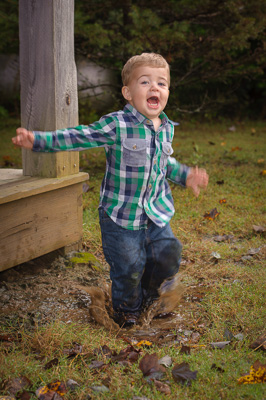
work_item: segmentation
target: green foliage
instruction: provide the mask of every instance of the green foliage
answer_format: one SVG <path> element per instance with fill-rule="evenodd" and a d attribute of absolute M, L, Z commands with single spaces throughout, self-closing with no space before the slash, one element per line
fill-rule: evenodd
<path fill-rule="evenodd" d="M 146 51 L 160 52 L 170 62 L 172 82 L 168 110 L 188 115 L 201 113 L 215 118 L 217 113 L 227 115 L 263 116 L 265 112 L 263 101 L 266 90 L 264 75 L 266 62 L 265 49 L 265 0 L 204 0 L 200 1 L 186 0 L 109 0 L 104 2 L 75 0 L 75 46 L 77 54 L 82 54 L 100 65 L 110 68 L 116 72 L 119 81 L 122 66 L 130 56 Z M 5 1 L 0 14 L 0 53 L 18 52 L 18 0 Z M 120 88 L 117 88 L 115 103 L 122 106 Z"/>
<path fill-rule="evenodd" d="M 18 22 L 18 0 L 6 0 L 1 2 L 0 19 L 0 54 L 7 54 L 18 53 L 19 41 L 19 35 L 18 31 L 19 27 Z"/>
<path fill-rule="evenodd" d="M 132 55 L 146 51 L 160 52 L 170 62 L 172 79 L 171 92 L 168 109 L 183 112 L 206 112 L 214 117 L 218 110 L 226 114 L 242 114 L 248 110 L 253 113 L 263 111 L 263 105 L 261 99 L 265 90 L 265 85 L 262 81 L 266 61 L 263 46 L 265 35 L 265 6 L 263 0 L 242 0 L 218 1 L 206 0 L 199 2 L 191 0 L 167 0 L 163 2 L 157 0 L 145 1 L 141 0 L 124 2 L 110 0 L 102 5 L 95 1 L 88 3 L 76 0 L 76 48 L 95 62 L 109 66 L 117 71 L 118 76 L 125 61 Z M 102 26 L 101 36 L 97 34 Z"/>

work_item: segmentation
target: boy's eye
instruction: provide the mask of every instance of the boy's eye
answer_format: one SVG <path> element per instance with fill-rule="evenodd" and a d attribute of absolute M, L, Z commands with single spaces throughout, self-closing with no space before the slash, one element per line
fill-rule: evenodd
<path fill-rule="evenodd" d="M 167 86 L 166 83 L 162 82 L 159 82 L 158 84 L 159 86 L 163 86 L 163 87 Z"/>
<path fill-rule="evenodd" d="M 140 83 L 142 84 L 148 84 L 149 82 L 145 80 Z"/>

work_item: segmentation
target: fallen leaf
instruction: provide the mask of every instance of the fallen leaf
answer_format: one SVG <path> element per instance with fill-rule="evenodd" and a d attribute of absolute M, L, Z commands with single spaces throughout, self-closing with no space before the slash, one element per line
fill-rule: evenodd
<path fill-rule="evenodd" d="M 165 394 L 171 394 L 171 390 L 169 386 L 169 385 L 166 384 L 158 380 L 154 379 L 153 381 L 157 390 L 162 393 Z"/>
<path fill-rule="evenodd" d="M 136 346 L 141 347 L 148 347 L 152 346 L 152 342 L 151 342 L 147 340 L 143 340 L 139 341 L 136 345 Z"/>
<path fill-rule="evenodd" d="M 20 396 L 16 398 L 18 399 L 16 400 L 30 400 L 32 397 L 32 393 L 25 391 L 24 391 L 18 395 Z"/>
<path fill-rule="evenodd" d="M 67 391 L 65 383 L 64 383 L 60 381 L 56 381 L 47 385 L 49 389 L 54 391 L 61 396 L 64 396 Z"/>
<path fill-rule="evenodd" d="M 100 369 L 106 364 L 102 361 L 95 360 L 90 363 L 88 367 L 91 369 Z"/>
<path fill-rule="evenodd" d="M 56 365 L 58 365 L 59 361 L 58 358 L 55 358 L 51 360 L 45 364 L 44 369 L 46 370 L 51 368 Z"/>
<path fill-rule="evenodd" d="M 249 347 L 256 350 L 260 349 L 265 351 L 266 349 L 266 335 L 264 334 L 260 336 L 255 340 L 255 341 L 251 343 Z"/>
<path fill-rule="evenodd" d="M 237 333 L 239 334 L 234 335 L 234 338 L 240 341 L 244 340 L 244 335 L 241 333 Z"/>
<path fill-rule="evenodd" d="M 0 396 L 0 400 L 16 400 L 16 398 L 12 396 Z"/>
<path fill-rule="evenodd" d="M 53 400 L 54 396 L 56 393 L 48 388 L 47 386 L 43 386 L 38 388 L 35 393 L 38 399 L 43 400 Z"/>
<path fill-rule="evenodd" d="M 75 381 L 71 379 L 68 379 L 66 383 L 66 387 L 71 391 L 75 391 L 80 385 Z"/>
<path fill-rule="evenodd" d="M 230 343 L 232 342 L 229 341 L 226 341 L 222 342 L 214 342 L 210 343 L 211 347 L 214 348 L 223 349 L 224 347 Z"/>
<path fill-rule="evenodd" d="M 32 384 L 30 380 L 28 378 L 24 376 L 20 376 L 9 380 L 7 384 L 6 388 L 11 395 L 16 395 L 17 393 L 17 392 L 21 391 L 26 388 L 28 388 L 33 385 Z"/>
<path fill-rule="evenodd" d="M 182 346 L 180 350 L 180 354 L 190 354 L 191 350 L 192 349 L 188 346 L 182 344 Z"/>
<path fill-rule="evenodd" d="M 63 399 L 63 396 L 67 393 L 67 389 L 65 384 L 60 381 L 56 381 L 41 387 L 37 389 L 35 393 L 39 400 L 58 400 Z"/>
<path fill-rule="evenodd" d="M 227 201 L 226 199 L 220 199 L 219 202 L 220 204 L 224 204 L 228 202 Z"/>
<path fill-rule="evenodd" d="M 117 354 L 106 345 L 104 345 L 101 347 L 93 350 L 93 354 L 96 355 L 103 355 L 107 357 L 111 357 L 113 354 Z"/>
<path fill-rule="evenodd" d="M 215 207 L 214 210 L 213 208 L 210 212 L 206 212 L 204 215 L 204 218 L 209 220 L 213 220 L 218 217 L 219 213 L 220 214 Z"/>
<path fill-rule="evenodd" d="M 232 147 L 231 150 L 232 152 L 241 150 L 243 149 L 238 146 L 234 146 L 236 147 Z"/>
<path fill-rule="evenodd" d="M 159 362 L 158 360 L 159 364 L 165 366 L 167 368 L 169 368 L 172 364 L 172 358 L 169 356 L 167 355 L 165 356 L 160 359 L 159 358 Z"/>
<path fill-rule="evenodd" d="M 218 236 L 214 236 L 213 239 L 214 241 L 219 242 L 230 241 L 230 242 L 234 239 L 234 235 L 216 235 Z"/>
<path fill-rule="evenodd" d="M 224 180 L 219 180 L 215 182 L 219 185 L 223 185 L 224 184 Z"/>
<path fill-rule="evenodd" d="M 134 352 L 130 352 L 128 355 L 128 360 L 132 363 L 136 362 L 138 359 L 140 355 L 140 353 L 133 351 Z"/>
<path fill-rule="evenodd" d="M 193 380 L 196 380 L 197 372 L 199 371 L 191 371 L 188 363 L 184 362 L 180 363 L 182 364 L 177 364 L 173 367 L 172 374 L 172 375 L 174 379 L 177 383 L 185 384 L 190 387 L 192 379 Z"/>
<path fill-rule="evenodd" d="M 232 332 L 227 328 L 225 328 L 224 335 L 227 340 L 230 341 L 232 340 L 234 336 Z"/>
<path fill-rule="evenodd" d="M 211 141 L 207 142 L 211 145 L 215 145 L 215 143 Z"/>
<path fill-rule="evenodd" d="M 132 363 L 135 362 L 136 359 L 138 359 L 137 355 L 139 355 L 141 351 L 141 349 L 135 349 L 132 345 L 128 345 L 126 349 L 121 350 L 119 354 L 115 353 L 113 354 L 111 358 L 111 362 L 117 362 L 125 360 L 128 358 Z M 137 354 L 132 354 L 135 353 Z"/>
<path fill-rule="evenodd" d="M 263 164 L 265 160 L 263 159 L 258 159 L 257 163 L 259 164 Z"/>
<path fill-rule="evenodd" d="M 7 334 L 3 334 L 1 335 L 0 336 L 0 341 L 3 342 L 7 341 L 8 342 L 12 342 L 16 340 L 11 336 Z"/>
<path fill-rule="evenodd" d="M 213 257 L 216 261 L 217 260 L 221 259 L 221 255 L 217 252 L 213 252 L 211 253 L 212 259 Z"/>
<path fill-rule="evenodd" d="M 232 132 L 235 132 L 236 131 L 236 127 L 234 125 L 228 128 L 228 130 Z"/>
<path fill-rule="evenodd" d="M 68 358 L 74 357 L 82 353 L 82 350 L 83 346 L 76 342 L 73 343 L 73 348 L 69 349 L 64 349 L 63 352 L 65 354 L 69 357 Z"/>
<path fill-rule="evenodd" d="M 106 386 L 102 385 L 98 385 L 100 386 L 91 386 L 90 388 L 95 392 L 102 393 L 109 392 L 109 390 Z"/>
<path fill-rule="evenodd" d="M 253 230 L 257 233 L 264 233 L 266 231 L 266 227 L 262 226 L 253 225 Z"/>
<path fill-rule="evenodd" d="M 266 174 L 266 170 L 262 170 L 260 173 L 260 175 L 265 176 Z"/>
<path fill-rule="evenodd" d="M 248 253 L 246 254 L 249 255 L 254 255 L 259 253 L 261 249 L 260 247 L 258 248 L 253 248 L 249 249 Z"/>
<path fill-rule="evenodd" d="M 247 256 L 243 256 L 242 255 L 241 260 L 245 261 L 249 261 L 253 259 L 254 258 L 250 255 L 245 255 Z"/>
<path fill-rule="evenodd" d="M 249 374 L 246 374 L 241 377 L 237 380 L 239 384 L 253 384 L 266 382 L 266 365 L 261 363 L 259 360 L 256 360 L 254 364 L 250 367 L 250 371 Z"/>
<path fill-rule="evenodd" d="M 140 360 L 139 367 L 143 373 L 144 377 L 150 377 L 150 379 L 159 379 L 163 376 L 165 372 L 165 368 L 161 365 L 159 363 L 157 354 L 153 353 L 154 354 L 147 354 Z"/>

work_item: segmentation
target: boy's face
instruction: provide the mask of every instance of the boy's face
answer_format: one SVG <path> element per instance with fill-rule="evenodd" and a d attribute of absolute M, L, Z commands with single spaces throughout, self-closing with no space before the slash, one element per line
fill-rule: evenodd
<path fill-rule="evenodd" d="M 156 120 L 165 107 L 167 103 L 169 95 L 169 79 L 168 70 L 165 68 L 157 68 L 146 66 L 139 66 L 134 69 L 128 86 L 124 86 L 122 89 L 122 93 L 125 99 L 142 114 L 152 120 Z"/>

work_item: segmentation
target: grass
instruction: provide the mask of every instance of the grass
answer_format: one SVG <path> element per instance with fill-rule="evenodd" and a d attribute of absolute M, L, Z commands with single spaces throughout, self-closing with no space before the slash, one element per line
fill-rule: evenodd
<path fill-rule="evenodd" d="M 204 295 L 202 300 L 193 307 L 188 300 L 185 305 L 192 316 L 186 326 L 191 332 L 200 332 L 200 341 L 196 344 L 189 338 L 186 344 L 191 347 L 191 353 L 187 355 L 180 352 L 181 347 L 179 342 L 163 345 L 154 345 L 149 349 L 143 349 L 144 353 L 156 353 L 159 358 L 169 354 L 175 363 L 188 362 L 192 371 L 198 370 L 197 378 L 190 387 L 175 383 L 171 375 L 171 367 L 167 371 L 165 380 L 170 382 L 171 394 L 167 398 L 183 400 L 191 399 L 222 400 L 238 399 L 262 400 L 264 391 L 264 384 L 239 385 L 237 379 L 248 371 L 257 359 L 265 363 L 264 351 L 251 349 L 250 344 L 265 331 L 265 236 L 254 231 L 253 225 L 265 226 L 265 176 L 261 173 L 265 168 L 265 137 L 266 125 L 261 121 L 236 123 L 234 132 L 227 129 L 233 124 L 226 121 L 219 123 L 183 123 L 177 130 L 174 142 L 175 157 L 185 164 L 196 165 L 206 168 L 210 176 L 209 188 L 196 199 L 190 192 L 171 184 L 176 211 L 171 223 L 173 231 L 183 244 L 183 261 L 181 269 L 184 283 L 187 288 L 187 296 L 200 288 Z M 93 371 L 89 367 L 94 349 L 106 345 L 118 352 L 126 347 L 125 342 L 114 334 L 94 325 L 86 326 L 61 323 L 60 318 L 47 326 L 28 329 L 25 324 L 2 326 L 0 334 L 7 333 L 18 338 L 7 345 L 0 342 L 0 377 L 2 381 L 1 393 L 6 394 L 3 383 L 7 380 L 21 375 L 30 378 L 33 390 L 55 380 L 66 381 L 71 378 L 77 381 L 80 385 L 75 394 L 67 393 L 64 398 L 82 400 L 87 398 L 110 399 L 130 399 L 134 396 L 145 396 L 150 399 L 163 399 L 167 397 L 144 380 L 137 362 L 129 367 L 111 364 L 101 370 Z M 84 240 L 90 252 L 103 261 L 97 209 L 100 185 L 105 167 L 104 151 L 99 149 L 81 153 L 81 168 L 90 173 L 90 189 L 84 196 Z M 0 126 L 2 145 L 0 151 L 0 163 L 7 164 L 3 156 L 9 156 L 9 166 L 21 167 L 20 152 L 9 144 L 18 122 L 11 120 Z M 229 345 L 222 349 L 211 349 L 210 342 L 226 341 L 225 332 L 226 328 L 234 335 L 241 333 L 244 340 L 233 339 Z M 82 343 L 84 356 L 68 359 L 63 350 L 73 348 L 73 342 Z M 106 379 L 110 381 L 108 393 L 94 393 L 89 386 L 101 385 Z M 204 218 L 204 214 L 215 208 L 219 211 L 218 217 L 211 221 Z M 44 370 L 45 363 L 57 356 L 59 363 L 48 370 Z M 217 242 L 213 239 L 217 235 L 233 235 L 232 240 Z M 259 250 L 245 259 L 251 249 Z M 214 251 L 221 256 L 218 260 L 213 257 Z M 213 364 L 221 368 L 224 372 L 212 368 Z M 102 354 L 97 359 L 107 361 Z M 220 203 L 221 199 L 226 199 L 225 203 Z"/>

